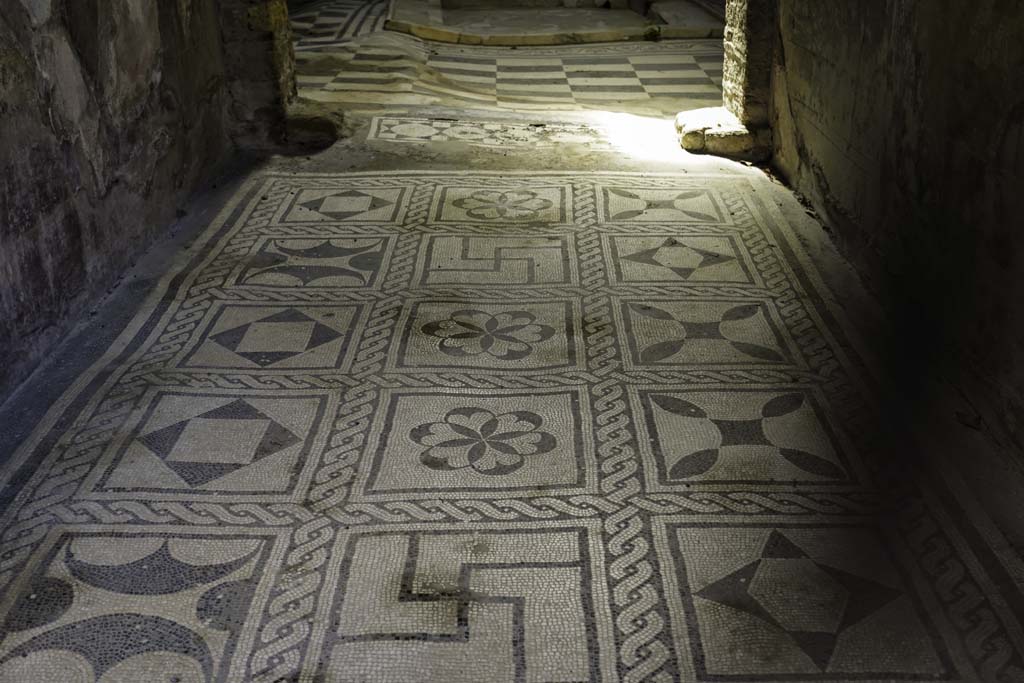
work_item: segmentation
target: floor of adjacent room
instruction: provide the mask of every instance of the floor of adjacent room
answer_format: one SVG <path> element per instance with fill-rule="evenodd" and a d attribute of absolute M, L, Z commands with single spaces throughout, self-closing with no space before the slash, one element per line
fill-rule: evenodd
<path fill-rule="evenodd" d="M 326 149 L 260 161 L 195 201 L 172 235 L 155 247 L 0 415 L 11 426 L 0 446 L 21 449 L 5 464 L 0 545 L 0 682 L 289 682 L 438 681 L 955 681 L 1024 680 L 1022 611 L 1001 592 L 1024 574 L 979 500 L 949 470 L 894 472 L 873 426 L 886 405 L 871 336 L 880 317 L 815 217 L 793 193 L 757 166 L 683 152 L 672 120 L 678 111 L 721 105 L 722 38 L 670 38 L 558 45 L 465 45 L 385 30 L 388 2 L 323 0 L 293 12 L 299 97 L 343 113 L 347 137 Z M 454 13 L 450 29 L 502 35 L 501 15 L 484 20 Z M 632 20 L 595 29 L 636 31 Z"/>

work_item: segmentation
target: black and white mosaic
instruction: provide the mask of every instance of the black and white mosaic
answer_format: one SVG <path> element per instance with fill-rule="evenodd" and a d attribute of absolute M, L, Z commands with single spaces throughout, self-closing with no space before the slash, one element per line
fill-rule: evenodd
<path fill-rule="evenodd" d="M 470 47 L 428 42 L 406 35 L 382 32 L 349 42 L 326 42 L 314 45 L 302 37 L 297 44 L 296 79 L 302 97 L 352 107 L 443 105 L 514 111 L 586 110 L 640 111 L 673 117 L 680 110 L 722 105 L 723 48 L 721 40 L 691 40 L 535 47 Z M 378 117 L 371 130 L 371 138 L 406 142 L 461 141 L 480 146 L 528 143 L 546 145 L 562 142 L 581 142 L 593 137 L 587 126 L 553 125 L 545 130 L 532 130 L 516 125 L 491 123 L 487 126 L 418 117 Z"/>
<path fill-rule="evenodd" d="M 878 456 L 861 428 L 874 403 L 866 366 L 855 356 L 795 236 L 746 178 L 691 174 L 397 172 L 335 175 L 265 174 L 248 182 L 110 351 L 60 402 L 13 462 L 29 468 L 0 523 L 0 682 L 485 681 L 992 681 L 1024 681 L 1024 635 L 1007 581 L 982 529 L 950 521 L 957 496 L 935 481 L 902 490 L 894 509 L 879 509 Z"/>

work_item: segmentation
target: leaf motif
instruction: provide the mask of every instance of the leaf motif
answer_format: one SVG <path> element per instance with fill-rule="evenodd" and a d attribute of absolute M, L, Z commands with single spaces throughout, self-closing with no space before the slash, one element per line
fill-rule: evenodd
<path fill-rule="evenodd" d="M 738 350 L 747 355 L 758 359 L 775 362 L 785 362 L 785 358 L 777 352 L 769 348 L 754 344 L 742 342 L 730 342 L 733 347 Z"/>
<path fill-rule="evenodd" d="M 646 304 L 634 303 L 629 304 L 630 308 L 640 314 L 651 318 L 663 320 L 670 320 L 675 321 L 674 316 L 668 312 L 662 309 Z"/>
<path fill-rule="evenodd" d="M 479 428 L 479 436 L 485 439 L 489 437 L 494 433 L 498 426 L 498 420 L 496 417 L 492 417 L 482 424 Z"/>
<path fill-rule="evenodd" d="M 666 411 L 680 416 L 694 418 L 707 418 L 708 416 L 704 410 L 698 406 L 685 400 L 670 396 L 658 394 L 653 394 L 649 397 L 654 404 Z"/>
<path fill-rule="evenodd" d="M 706 473 L 717 463 L 719 454 L 718 449 L 710 449 L 690 454 L 682 458 L 674 464 L 669 472 L 669 479 L 683 479 L 698 476 Z"/>
<path fill-rule="evenodd" d="M 800 393 L 792 393 L 773 398 L 764 405 L 761 412 L 762 416 L 766 418 L 779 417 L 790 414 L 800 408 L 804 402 L 804 395 Z"/>
<path fill-rule="evenodd" d="M 717 219 L 715 217 L 710 215 L 695 211 L 687 210 L 682 210 L 683 213 L 690 217 L 698 220 L 709 221 L 714 221 Z"/>
<path fill-rule="evenodd" d="M 654 344 L 643 349 L 640 355 L 641 361 L 645 363 L 651 363 L 661 361 L 671 357 L 681 350 L 685 342 L 682 338 L 677 340 L 670 340 Z"/>
<path fill-rule="evenodd" d="M 541 427 L 543 423 L 543 418 L 538 414 L 528 411 L 514 411 L 509 414 L 513 415 L 518 422 L 524 422 L 530 425 L 535 429 Z"/>
<path fill-rule="evenodd" d="M 704 196 L 707 194 L 706 190 L 690 190 L 688 191 L 682 191 L 675 197 L 675 201 L 683 200 L 694 199 Z"/>
<path fill-rule="evenodd" d="M 734 321 L 747 319 L 752 317 L 759 312 L 760 306 L 756 304 L 748 304 L 734 307 L 725 312 L 721 319 L 723 322 L 728 321 Z"/>
<path fill-rule="evenodd" d="M 429 449 L 420 455 L 420 461 L 422 464 L 430 469 L 442 471 L 451 471 L 459 468 L 451 466 L 446 459 L 434 456 L 432 452 L 434 449 Z"/>
<path fill-rule="evenodd" d="M 627 190 L 619 188 L 609 188 L 607 193 L 612 194 L 626 198 L 640 200 L 641 198 L 636 194 Z"/>
<path fill-rule="evenodd" d="M 830 479 L 842 479 L 846 476 L 842 469 L 833 463 L 819 456 L 798 449 L 780 449 L 780 453 L 787 461 L 806 472 Z"/>

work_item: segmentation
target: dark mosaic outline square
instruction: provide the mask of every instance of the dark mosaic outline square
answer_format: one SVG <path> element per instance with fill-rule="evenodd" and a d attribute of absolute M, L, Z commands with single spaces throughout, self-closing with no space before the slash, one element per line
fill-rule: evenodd
<path fill-rule="evenodd" d="M 410 184 L 402 185 L 375 185 L 367 187 L 362 187 L 357 184 L 342 186 L 297 186 L 289 201 L 283 204 L 283 209 L 278 209 L 276 223 L 289 225 L 311 223 L 315 224 L 328 223 L 351 225 L 385 225 L 389 226 L 398 225 L 407 213 L 409 198 L 412 194 L 414 186 Z M 322 221 L 313 219 L 309 220 L 288 219 L 298 201 L 301 192 L 305 190 L 329 190 L 333 191 L 364 190 L 395 190 L 399 190 L 399 194 L 390 217 L 384 220 L 348 219 L 334 219 Z"/>
<path fill-rule="evenodd" d="M 497 481 L 493 488 L 475 487 L 459 487 L 373 490 L 379 473 L 381 460 L 385 456 L 392 433 L 390 429 L 400 398 L 408 396 L 433 396 L 448 397 L 461 394 L 469 398 L 480 398 L 482 394 L 453 391 L 410 391 L 394 390 L 387 397 L 388 401 L 386 407 L 378 404 L 377 411 L 385 410 L 384 423 L 386 427 L 381 430 L 373 451 L 368 448 L 364 450 L 369 470 L 357 495 L 364 500 L 402 494 L 421 494 L 450 497 L 446 494 L 463 494 L 464 498 L 472 498 L 473 494 L 490 497 L 495 493 L 529 491 L 536 491 L 551 495 L 560 489 L 571 489 L 575 495 L 587 487 L 587 460 L 583 435 L 584 417 L 581 406 L 586 399 L 582 388 L 570 387 L 561 390 L 542 392 L 546 396 L 569 396 L 573 416 L 575 423 L 569 433 L 573 434 L 574 442 L 572 450 L 577 470 L 576 482 L 540 485 L 502 486 Z M 487 398 L 532 398 L 539 395 L 535 392 L 525 392 L 493 391 L 483 396 Z"/>
<path fill-rule="evenodd" d="M 611 286 L 623 285 L 627 286 L 642 285 L 673 286 L 709 286 L 720 285 L 732 287 L 757 287 L 759 284 L 748 263 L 749 255 L 739 235 L 730 234 L 708 233 L 706 235 L 697 233 L 667 233 L 663 234 L 612 233 L 605 235 L 609 256 L 609 260 L 613 268 Z M 667 278 L 659 280 L 627 280 L 622 276 L 621 259 L 617 237 L 627 237 L 673 238 L 681 240 L 691 237 L 706 237 L 726 238 L 733 247 L 736 259 L 747 278 L 747 282 L 707 280 L 692 280 L 677 278 Z"/>
<path fill-rule="evenodd" d="M 878 527 L 869 523 L 855 523 L 851 524 L 780 522 L 776 523 L 754 522 L 750 523 L 665 521 L 661 526 L 666 544 L 667 560 L 678 584 L 684 620 L 692 652 L 692 665 L 700 681 L 716 683 L 759 683 L 763 681 L 816 681 L 821 683 L 843 681 L 942 681 L 959 682 L 968 680 L 961 677 L 950 678 L 955 672 L 946 648 L 936 626 L 924 608 L 919 593 L 909 572 L 894 555 L 884 535 Z M 706 669 L 701 633 L 689 581 L 683 551 L 679 548 L 676 530 L 682 528 L 709 529 L 721 528 L 810 529 L 864 529 L 876 536 L 881 549 L 899 576 L 905 594 L 913 605 L 914 611 L 930 639 L 934 653 L 945 669 L 946 675 L 939 677 L 928 674 L 917 675 L 902 673 L 870 672 L 866 673 L 776 674 L 711 674 Z M 674 628 L 670 620 L 668 626 Z"/>
<path fill-rule="evenodd" d="M 284 374 L 300 370 L 326 372 L 342 371 L 350 365 L 356 350 L 355 340 L 357 332 L 361 332 L 364 327 L 361 323 L 366 317 L 368 305 L 363 303 L 310 304 L 299 302 L 289 304 L 269 301 L 254 303 L 218 302 L 216 312 L 202 321 L 198 340 L 190 341 L 191 347 L 175 363 L 175 367 L 188 371 L 195 370 L 221 370 L 235 373 Z M 332 366 L 302 366 L 283 368 L 253 368 L 238 366 L 206 365 L 189 365 L 188 362 L 204 343 L 210 342 L 209 331 L 213 329 L 224 312 L 227 308 L 316 308 L 335 309 L 342 308 L 353 309 L 353 324 L 344 332 L 342 348 L 336 364 Z"/>
<path fill-rule="evenodd" d="M 233 497 L 269 496 L 282 500 L 292 499 L 297 492 L 295 487 L 304 470 L 315 466 L 315 458 L 311 458 L 311 450 L 323 426 L 330 398 L 325 392 L 305 392 L 280 395 L 272 395 L 252 393 L 238 394 L 218 392 L 189 391 L 182 389 L 161 389 L 148 396 L 145 411 L 133 425 L 128 437 L 118 444 L 114 453 L 100 474 L 87 489 L 87 494 L 118 494 L 131 495 L 137 493 L 145 493 L 177 499 L 185 495 L 189 500 L 213 498 L 223 500 Z M 137 438 L 155 410 L 161 397 L 166 395 L 214 397 L 219 398 L 286 399 L 319 399 L 318 407 L 297 459 L 301 466 L 293 469 L 288 487 L 282 490 L 217 491 L 196 488 L 180 489 L 135 487 L 130 489 L 114 488 L 104 488 L 104 483 L 123 460 L 125 452 Z"/>
<path fill-rule="evenodd" d="M 774 385 L 753 386 L 741 385 L 726 388 L 716 385 L 706 387 L 690 385 L 683 387 L 667 385 L 659 388 L 641 387 L 635 388 L 635 396 L 642 413 L 636 418 L 643 421 L 643 431 L 649 439 L 649 451 L 656 473 L 655 484 L 663 490 L 693 490 L 705 486 L 749 486 L 766 487 L 783 484 L 800 488 L 835 487 L 845 487 L 862 484 L 860 468 L 856 467 L 851 456 L 813 390 L 805 386 L 793 385 L 786 386 Z M 842 480 L 795 481 L 786 480 L 772 481 L 760 479 L 746 480 L 733 479 L 672 481 L 667 478 L 665 455 L 662 451 L 650 404 L 649 393 L 677 394 L 714 392 L 757 393 L 773 393 L 777 392 L 802 393 L 806 398 L 849 478 Z"/>
<path fill-rule="evenodd" d="M 642 299 L 635 296 L 614 296 L 613 300 L 617 313 L 621 317 L 623 329 L 621 337 L 625 354 L 625 362 L 627 369 L 656 370 L 670 368 L 729 368 L 738 367 L 745 368 L 753 366 L 761 368 L 806 368 L 803 359 L 785 328 L 781 328 L 775 319 L 778 313 L 773 301 L 764 298 L 750 299 L 695 297 L 683 297 L 670 299 L 663 297 Z M 640 350 L 636 347 L 637 339 L 633 331 L 632 313 L 629 309 L 631 303 L 644 303 L 655 304 L 664 302 L 670 304 L 693 303 L 704 303 L 717 304 L 732 303 L 737 305 L 748 304 L 757 304 L 764 313 L 765 321 L 775 337 L 776 342 L 787 359 L 782 362 L 778 362 L 750 357 L 750 360 L 718 361 L 702 363 L 688 362 L 666 362 L 644 363 L 639 358 Z"/>

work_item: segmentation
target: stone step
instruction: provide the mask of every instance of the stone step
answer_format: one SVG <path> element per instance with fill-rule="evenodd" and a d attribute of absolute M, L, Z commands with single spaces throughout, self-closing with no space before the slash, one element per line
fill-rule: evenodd
<path fill-rule="evenodd" d="M 471 6 L 463 0 L 393 0 L 386 28 L 430 40 L 466 44 L 517 46 L 570 44 L 654 39 L 660 37 L 660 28 L 643 14 L 628 8 L 631 0 L 616 0 L 609 5 L 591 0 L 560 0 L 557 7 L 537 5 L 540 0 L 506 1 L 501 9 L 480 9 L 478 4 Z"/>

